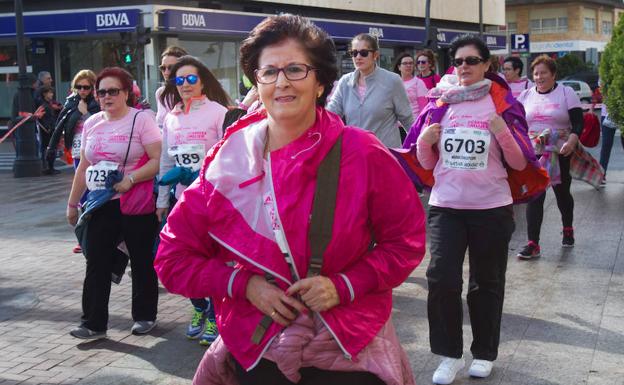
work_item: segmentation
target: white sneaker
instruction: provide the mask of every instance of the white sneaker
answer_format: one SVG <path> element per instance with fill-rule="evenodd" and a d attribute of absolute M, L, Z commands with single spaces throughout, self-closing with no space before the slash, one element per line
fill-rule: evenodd
<path fill-rule="evenodd" d="M 432 381 L 436 384 L 442 385 L 446 385 L 451 384 L 454 380 L 458 371 L 465 367 L 465 361 L 463 357 L 458 359 L 453 358 L 449 357 L 444 357 L 442 361 L 436 370 L 433 375 Z"/>
<path fill-rule="evenodd" d="M 475 377 L 484 378 L 489 376 L 491 372 L 493 366 L 493 362 L 485 360 L 478 359 L 474 359 L 470 367 L 468 372 L 470 376 Z"/>

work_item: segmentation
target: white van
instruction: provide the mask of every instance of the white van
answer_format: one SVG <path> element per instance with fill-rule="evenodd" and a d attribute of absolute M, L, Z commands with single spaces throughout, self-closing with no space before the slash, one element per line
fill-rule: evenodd
<path fill-rule="evenodd" d="M 562 80 L 557 82 L 558 83 L 572 88 L 575 92 L 581 101 L 585 103 L 591 103 L 592 97 L 592 92 L 590 86 L 586 82 L 575 80 Z"/>

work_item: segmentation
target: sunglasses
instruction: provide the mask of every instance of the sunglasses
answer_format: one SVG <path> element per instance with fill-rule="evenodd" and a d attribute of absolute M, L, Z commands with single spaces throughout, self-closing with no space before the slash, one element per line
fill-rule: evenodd
<path fill-rule="evenodd" d="M 118 88 L 111 88 L 109 89 L 100 89 L 96 91 L 97 96 L 101 98 L 105 97 L 107 94 L 114 97 L 115 96 L 119 95 L 119 94 L 121 90 Z"/>
<path fill-rule="evenodd" d="M 158 67 L 162 73 L 163 72 L 166 70 L 172 71 L 171 70 L 173 66 L 174 65 L 161 65 Z"/>
<path fill-rule="evenodd" d="M 363 50 L 354 50 L 348 51 L 348 55 L 354 57 L 354 58 L 358 56 L 358 54 L 362 57 L 368 57 L 369 53 L 375 52 L 375 50 L 365 49 L 361 49 Z"/>
<path fill-rule="evenodd" d="M 189 85 L 195 85 L 198 81 L 199 80 L 198 75 L 190 74 L 186 76 L 179 76 L 174 79 L 176 86 L 182 86 L 186 80 Z"/>
<path fill-rule="evenodd" d="M 92 86 L 90 85 L 76 85 L 73 87 L 77 90 L 91 90 L 92 88 Z"/>
<path fill-rule="evenodd" d="M 482 58 L 475 56 L 469 56 L 465 58 L 454 58 L 453 61 L 453 66 L 458 67 L 462 66 L 464 62 L 468 65 L 476 65 L 484 61 Z"/>
<path fill-rule="evenodd" d="M 419 60 L 418 59 L 417 64 L 428 64 L 428 61 L 426 60 Z"/>

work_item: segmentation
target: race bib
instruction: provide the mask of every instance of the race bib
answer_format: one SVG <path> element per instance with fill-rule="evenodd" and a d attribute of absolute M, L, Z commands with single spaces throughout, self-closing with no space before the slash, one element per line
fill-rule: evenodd
<path fill-rule="evenodd" d="M 88 167 L 85 174 L 87 187 L 90 191 L 101 190 L 105 189 L 105 185 L 106 179 L 111 172 L 119 168 L 119 163 L 107 161 L 101 161 L 96 164 Z"/>
<path fill-rule="evenodd" d="M 71 152 L 72 158 L 80 158 L 81 142 L 81 136 L 79 135 L 75 135 L 72 142 L 72 147 Z"/>
<path fill-rule="evenodd" d="M 206 153 L 204 144 L 187 144 L 183 145 L 171 146 L 168 150 L 168 154 L 175 160 L 177 167 L 182 167 L 189 168 L 193 171 L 198 171 L 201 167 L 201 162 Z"/>
<path fill-rule="evenodd" d="M 487 169 L 489 148 L 491 140 L 491 134 L 489 130 L 463 127 L 455 127 L 453 128 L 443 128 L 441 150 L 443 165 L 446 168 L 462 170 L 483 170 Z"/>

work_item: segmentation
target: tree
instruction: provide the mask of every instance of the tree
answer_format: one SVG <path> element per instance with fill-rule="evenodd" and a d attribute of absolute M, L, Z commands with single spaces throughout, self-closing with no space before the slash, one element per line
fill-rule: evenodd
<path fill-rule="evenodd" d="M 578 56 L 571 54 L 569 54 L 562 57 L 556 58 L 557 70 L 557 77 L 561 79 L 567 76 L 580 72 L 591 71 L 595 71 L 593 65 L 585 62 Z"/>
<path fill-rule="evenodd" d="M 608 109 L 610 118 L 620 126 L 624 125 L 624 64 L 624 32 L 624 17 L 621 17 L 613 32 L 610 42 L 607 45 L 601 59 L 600 68 L 600 75 L 602 86 L 601 91 Z"/>

